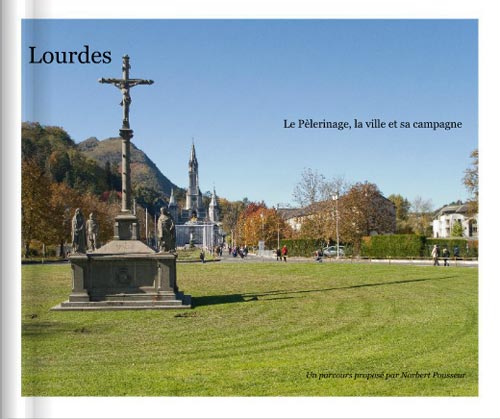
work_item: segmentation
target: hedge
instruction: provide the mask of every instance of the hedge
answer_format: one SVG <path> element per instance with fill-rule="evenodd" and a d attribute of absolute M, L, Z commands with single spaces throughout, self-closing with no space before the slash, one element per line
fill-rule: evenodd
<path fill-rule="evenodd" d="M 303 256 L 308 257 L 313 255 L 315 251 L 319 249 L 324 247 L 324 243 L 320 240 L 314 239 L 298 239 L 294 240 L 290 239 L 283 239 L 280 244 L 281 247 L 285 245 L 287 246 L 289 256 Z"/>
<path fill-rule="evenodd" d="M 361 256 L 377 258 L 398 257 L 430 257 L 432 249 L 434 245 L 439 245 L 442 250 L 445 246 L 448 247 L 451 256 L 453 256 L 453 249 L 457 246 L 459 250 L 459 257 L 478 257 L 478 240 L 456 239 L 435 239 L 417 235 L 379 235 L 381 236 L 364 237 L 361 247 Z"/>
<path fill-rule="evenodd" d="M 375 258 L 398 257 L 416 257 L 423 256 L 423 251 L 426 239 L 425 236 L 415 235 L 379 235 L 379 236 L 364 237 L 361 247 L 361 255 Z"/>

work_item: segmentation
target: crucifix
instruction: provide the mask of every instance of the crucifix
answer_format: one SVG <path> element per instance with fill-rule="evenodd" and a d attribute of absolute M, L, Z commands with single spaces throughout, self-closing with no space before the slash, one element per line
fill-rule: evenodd
<path fill-rule="evenodd" d="M 130 164 L 130 141 L 133 136 L 133 131 L 130 127 L 129 116 L 129 110 L 131 102 L 130 88 L 140 85 L 149 85 L 153 84 L 153 80 L 135 79 L 129 78 L 129 71 L 131 67 L 129 63 L 129 56 L 124 54 L 122 66 L 123 79 L 109 78 L 102 78 L 98 80 L 101 83 L 114 85 L 122 92 L 122 100 L 120 103 L 123 109 L 123 114 L 122 127 L 119 132 L 122 140 L 122 213 L 131 213 L 131 187 Z"/>

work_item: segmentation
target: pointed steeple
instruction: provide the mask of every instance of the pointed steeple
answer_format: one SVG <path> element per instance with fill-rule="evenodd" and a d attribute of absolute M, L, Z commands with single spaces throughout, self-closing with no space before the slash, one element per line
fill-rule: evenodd
<path fill-rule="evenodd" d="M 209 205 L 209 218 L 211 222 L 217 223 L 219 220 L 219 209 L 216 192 L 214 185 L 211 201 Z"/>
<path fill-rule="evenodd" d="M 171 194 L 168 207 L 177 206 L 176 200 L 174 194 L 174 188 L 171 189 Z"/>
<path fill-rule="evenodd" d="M 189 164 L 190 166 L 194 164 L 198 164 L 196 156 L 196 154 L 194 142 L 194 137 L 192 140 L 192 144 L 190 158 Z"/>
<path fill-rule="evenodd" d="M 188 164 L 189 170 L 189 182 L 187 191 L 186 196 L 186 205 L 185 209 L 190 211 L 194 211 L 198 212 L 201 207 L 201 202 L 200 197 L 198 175 L 198 163 L 195 150 L 194 139 L 193 139 L 191 148 L 191 152 L 190 159 Z"/>
<path fill-rule="evenodd" d="M 174 188 L 171 189 L 171 194 L 168 206 L 169 211 L 172 217 L 177 224 L 178 221 L 178 208 L 176 200 L 174 194 Z"/>
<path fill-rule="evenodd" d="M 215 188 L 214 186 L 213 191 L 210 204 L 212 206 L 218 206 L 216 192 Z"/>

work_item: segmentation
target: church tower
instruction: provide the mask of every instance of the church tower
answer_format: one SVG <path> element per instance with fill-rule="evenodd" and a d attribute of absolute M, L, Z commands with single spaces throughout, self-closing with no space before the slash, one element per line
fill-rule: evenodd
<path fill-rule="evenodd" d="M 209 220 L 214 223 L 218 223 L 219 221 L 219 208 L 217 200 L 216 192 L 214 186 L 214 188 L 210 204 L 209 205 Z"/>
<path fill-rule="evenodd" d="M 199 207 L 199 203 L 200 199 L 199 194 L 200 188 L 199 190 L 198 167 L 198 161 L 197 161 L 195 148 L 194 143 L 192 143 L 190 159 L 188 164 L 189 172 L 189 184 L 186 195 L 186 205 L 185 209 L 191 212 L 195 211 L 198 213 Z"/>

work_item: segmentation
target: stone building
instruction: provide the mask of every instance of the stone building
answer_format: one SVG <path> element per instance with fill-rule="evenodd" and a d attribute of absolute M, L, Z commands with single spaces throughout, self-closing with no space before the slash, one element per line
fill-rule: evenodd
<path fill-rule="evenodd" d="M 192 245 L 205 248 L 210 250 L 219 245 L 223 245 L 225 235 L 221 227 L 219 209 L 216 192 L 214 188 L 208 210 L 203 205 L 203 201 L 199 181 L 198 169 L 199 167 L 194 142 L 191 148 L 190 158 L 188 164 L 188 178 L 189 182 L 186 194 L 186 205 L 179 211 L 174 195 L 172 190 L 169 205 L 169 210 L 176 221 L 176 243 L 178 247 L 190 246 Z"/>
<path fill-rule="evenodd" d="M 206 210 L 203 206 L 202 194 L 199 186 L 198 163 L 194 142 L 191 148 L 191 152 L 188 164 L 188 178 L 189 182 L 186 194 L 186 201 L 185 206 L 180 213 L 180 225 L 194 219 L 204 220 L 206 217 Z"/>
<path fill-rule="evenodd" d="M 478 235 L 478 214 L 470 214 L 470 212 L 467 204 L 460 204 L 454 205 L 447 205 L 441 208 L 436 212 L 432 223 L 433 231 L 433 238 L 450 238 L 455 223 L 459 223 L 462 225 L 463 233 L 463 237 L 470 239 L 477 239 Z"/>

